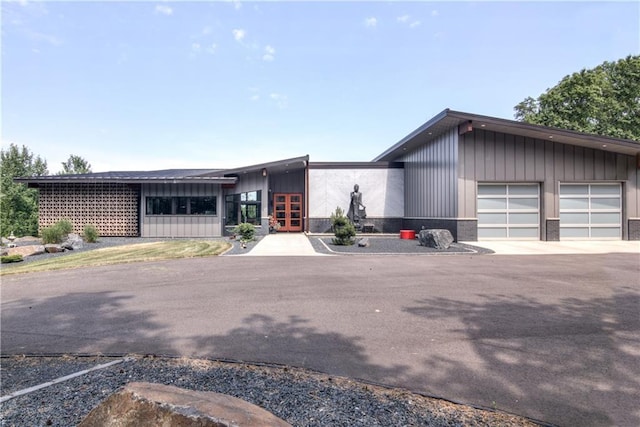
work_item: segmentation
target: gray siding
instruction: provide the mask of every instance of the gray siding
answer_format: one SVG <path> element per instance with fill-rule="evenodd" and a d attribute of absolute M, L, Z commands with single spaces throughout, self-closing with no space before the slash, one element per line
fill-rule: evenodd
<path fill-rule="evenodd" d="M 265 233 L 268 229 L 269 200 L 272 196 L 269 192 L 269 183 L 271 176 L 263 177 L 261 171 L 239 174 L 238 177 L 238 183 L 232 188 L 224 189 L 224 196 L 228 195 L 261 190 L 261 204 L 262 230 L 258 230 L 259 233 Z M 222 218 L 225 214 L 225 201 L 223 196 L 221 201 L 219 213 Z"/>
<path fill-rule="evenodd" d="M 640 209 L 640 201 L 638 197 L 639 180 L 634 158 L 631 156 L 553 142 L 552 140 L 542 140 L 480 130 L 476 130 L 460 136 L 459 156 L 458 201 L 460 217 L 472 218 L 476 217 L 477 182 L 538 182 L 542 184 L 541 195 L 542 220 L 559 217 L 558 194 L 560 182 L 595 182 L 612 181 L 623 182 L 626 189 L 626 208 L 624 214 L 625 220 L 639 215 Z"/>
<path fill-rule="evenodd" d="M 223 200 L 219 185 L 209 184 L 148 184 L 142 186 L 141 209 L 141 229 L 142 237 L 210 237 L 221 236 L 221 218 L 223 214 Z M 146 215 L 146 197 L 187 197 L 189 196 L 217 196 L 217 216 L 191 215 Z"/>
<path fill-rule="evenodd" d="M 457 218 L 458 171 L 456 166 L 458 155 L 458 128 L 454 128 L 417 149 L 406 154 L 401 159 L 405 164 L 405 218 Z"/>

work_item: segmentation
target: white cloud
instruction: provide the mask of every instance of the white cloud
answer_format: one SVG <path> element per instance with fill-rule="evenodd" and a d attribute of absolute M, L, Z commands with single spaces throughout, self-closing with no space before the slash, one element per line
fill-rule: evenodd
<path fill-rule="evenodd" d="M 173 9 L 170 7 L 166 5 L 156 5 L 155 8 L 155 13 L 163 14 L 167 16 L 169 16 L 173 14 Z"/>
<path fill-rule="evenodd" d="M 201 35 L 204 36 L 211 34 L 212 30 L 210 26 L 207 26 L 203 28 L 201 32 Z"/>
<path fill-rule="evenodd" d="M 232 31 L 234 39 L 239 42 L 242 42 L 246 35 L 246 31 L 243 29 L 233 29 Z"/>
<path fill-rule="evenodd" d="M 258 101 L 260 99 L 260 95 L 256 94 L 254 96 L 253 94 L 250 98 L 251 101 Z"/>
<path fill-rule="evenodd" d="M 216 43 L 213 43 L 210 45 L 205 49 L 207 53 L 212 54 L 216 53 L 218 47 Z"/>
<path fill-rule="evenodd" d="M 377 19 L 374 17 L 370 17 L 365 19 L 365 26 L 368 27 L 376 27 L 377 25 Z"/>
<path fill-rule="evenodd" d="M 439 16 L 439 12 L 438 11 L 434 9 L 434 10 L 431 11 L 431 16 Z"/>
<path fill-rule="evenodd" d="M 267 45 L 264 50 L 265 50 L 265 54 L 263 56 L 263 60 L 266 61 L 270 62 L 274 60 L 275 58 L 274 56 L 276 51 L 274 50 L 276 49 L 269 45 Z"/>
<path fill-rule="evenodd" d="M 195 42 L 191 44 L 191 51 L 194 53 L 199 53 L 201 50 L 201 45 L 199 43 Z"/>
<path fill-rule="evenodd" d="M 287 108 L 288 104 L 288 97 L 285 95 L 277 93 L 271 93 L 270 96 L 271 99 L 274 100 L 278 108 L 283 109 Z"/>
<path fill-rule="evenodd" d="M 235 9 L 235 10 L 239 10 L 242 6 L 242 2 L 241 4 L 240 0 L 230 0 L 233 5 Z"/>
<path fill-rule="evenodd" d="M 408 25 L 409 28 L 414 28 L 422 24 L 421 23 L 421 22 L 417 20 L 411 20 L 411 16 L 407 14 L 406 14 L 399 17 L 397 17 L 397 22 L 401 23 L 402 24 Z"/>

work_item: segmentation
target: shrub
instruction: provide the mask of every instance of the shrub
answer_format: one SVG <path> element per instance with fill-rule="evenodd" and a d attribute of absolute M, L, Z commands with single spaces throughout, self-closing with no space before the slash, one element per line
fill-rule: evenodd
<path fill-rule="evenodd" d="M 234 233 L 240 235 L 242 241 L 250 241 L 254 240 L 255 234 L 255 225 L 248 223 L 242 223 L 234 228 Z"/>
<path fill-rule="evenodd" d="M 66 235 L 73 232 L 73 224 L 68 220 L 58 220 L 60 221 L 56 222 L 55 226 L 59 227 L 63 234 L 64 235 Z"/>
<path fill-rule="evenodd" d="M 18 254 L 13 254 L 15 255 L 8 255 L 0 257 L 0 261 L 2 264 L 9 263 L 19 262 L 23 261 L 23 259 L 22 255 Z"/>
<path fill-rule="evenodd" d="M 61 227 L 60 228 L 57 224 L 52 226 L 41 229 L 41 236 L 44 244 L 57 244 L 62 242 L 65 235 Z"/>
<path fill-rule="evenodd" d="M 333 240 L 333 244 L 338 245 L 352 245 L 356 241 L 352 238 L 357 234 L 354 226 L 344 214 L 344 211 L 339 207 L 337 207 L 335 212 L 331 214 L 330 219 L 335 237 Z"/>
<path fill-rule="evenodd" d="M 84 226 L 83 235 L 85 241 L 89 243 L 96 243 L 98 240 L 99 234 L 97 228 L 94 226 L 89 224 Z"/>

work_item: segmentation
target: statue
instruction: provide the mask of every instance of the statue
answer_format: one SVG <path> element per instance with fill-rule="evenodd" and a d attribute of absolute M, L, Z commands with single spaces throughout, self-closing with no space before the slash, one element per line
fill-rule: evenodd
<path fill-rule="evenodd" d="M 351 194 L 349 209 L 347 215 L 349 219 L 354 225 L 358 231 L 361 227 L 360 220 L 366 218 L 366 207 L 362 203 L 362 194 L 359 190 L 359 184 L 354 184 L 354 190 Z"/>

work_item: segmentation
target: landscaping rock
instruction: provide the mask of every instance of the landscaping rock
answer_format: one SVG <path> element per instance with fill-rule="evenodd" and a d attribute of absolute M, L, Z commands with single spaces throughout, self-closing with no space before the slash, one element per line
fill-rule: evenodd
<path fill-rule="evenodd" d="M 45 246 L 44 244 L 45 251 L 48 253 L 55 253 L 64 252 L 65 250 L 61 245 L 53 244 L 46 244 Z"/>
<path fill-rule="evenodd" d="M 20 246 L 12 248 L 7 248 L 7 255 L 19 254 L 25 257 L 36 255 L 45 254 L 45 247 L 42 245 L 27 245 L 25 246 Z"/>
<path fill-rule="evenodd" d="M 358 240 L 358 246 L 361 247 L 368 247 L 370 244 L 370 242 L 368 238 L 362 238 Z"/>
<path fill-rule="evenodd" d="M 61 244 L 61 245 L 64 249 L 71 250 L 75 250 L 82 249 L 83 247 L 83 241 L 81 237 L 77 234 L 70 233 L 67 237 L 66 241 Z"/>
<path fill-rule="evenodd" d="M 256 427 L 260 426 L 289 427 L 292 426 L 265 410 L 238 398 L 214 392 L 199 392 L 166 385 L 140 382 L 128 383 L 121 391 L 112 395 L 91 411 L 78 427 L 100 426 L 109 427 L 166 426 L 195 427 Z"/>
<path fill-rule="evenodd" d="M 428 229 L 426 230 L 421 230 L 418 236 L 419 244 L 422 246 L 429 247 L 437 249 L 448 249 L 454 240 L 449 230 L 445 229 Z"/>

